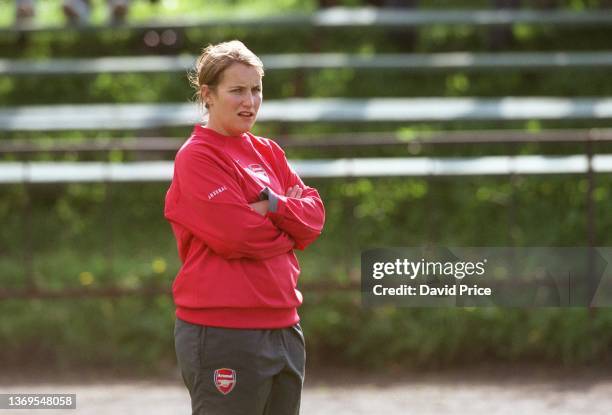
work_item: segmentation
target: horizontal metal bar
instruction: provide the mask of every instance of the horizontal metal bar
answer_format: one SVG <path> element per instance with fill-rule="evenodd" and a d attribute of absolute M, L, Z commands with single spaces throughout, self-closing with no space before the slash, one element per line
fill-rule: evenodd
<path fill-rule="evenodd" d="M 261 57 L 266 70 L 327 69 L 351 68 L 356 69 L 400 69 L 404 71 L 457 70 L 471 71 L 489 69 L 499 70 L 504 69 L 555 69 L 569 68 L 592 69 L 604 68 L 612 66 L 612 52 L 535 52 L 513 53 L 480 53 L 457 52 L 433 54 L 391 54 L 357 55 L 336 53 L 265 55 Z M 139 56 L 86 58 L 78 59 L 19 59 L 0 59 L 0 74 L 11 75 L 51 75 L 150 72 L 154 73 L 187 71 L 193 68 L 197 57 L 180 55 L 181 56 Z"/>
<path fill-rule="evenodd" d="M 171 180 L 173 170 L 173 163 L 168 161 L 153 161 L 151 162 L 117 163 L 87 162 L 12 162 L 0 163 L 0 183 L 46 183 L 79 182 L 152 182 Z"/>
<path fill-rule="evenodd" d="M 471 144 L 543 143 L 576 143 L 589 141 L 598 142 L 612 142 L 612 129 L 567 129 L 565 130 L 544 130 L 540 131 L 508 130 L 441 131 L 405 133 L 398 132 L 334 133 L 280 136 L 274 140 L 285 148 L 348 148 L 374 146 L 402 146 L 419 144 L 426 145 Z M 60 139 L 47 140 L 39 139 L 10 139 L 0 140 L 0 153 L 13 154 L 84 152 L 102 152 L 114 150 L 148 152 L 173 152 L 179 149 L 185 140 L 185 137 L 159 137 L 113 138 Z"/>
<path fill-rule="evenodd" d="M 313 178 L 356 177 L 411 176 L 458 176 L 481 175 L 536 174 L 567 174 L 586 173 L 588 169 L 588 160 L 586 156 L 580 155 L 560 157 L 530 156 L 497 156 L 473 158 L 388 158 L 348 159 L 309 161 L 296 161 L 293 166 L 302 176 Z M 597 172 L 612 171 L 612 160 L 604 160 L 599 163 Z"/>
<path fill-rule="evenodd" d="M 316 99 L 290 99 L 264 102 L 258 116 L 258 121 L 299 122 L 373 122 L 386 121 L 397 122 L 420 121 L 489 120 L 570 119 L 612 119 L 612 98 L 558 98 L 542 97 L 482 99 L 476 98 L 440 98 L 381 98 L 359 99 L 326 98 Z M 168 126 L 179 126 L 192 125 L 203 120 L 195 104 L 166 103 L 162 104 L 92 104 L 70 105 L 29 106 L 0 109 L 0 131 L 81 130 L 103 130 L 144 129 Z"/>
<path fill-rule="evenodd" d="M 437 10 L 385 8 L 353 8 L 335 7 L 311 13 L 289 13 L 264 16 L 237 14 L 231 17 L 215 16 L 204 18 L 194 18 L 187 16 L 174 19 L 156 19 L 143 22 L 130 22 L 120 25 L 110 25 L 48 26 L 25 21 L 15 26 L 0 28 L 0 33 L 22 33 L 72 31 L 140 31 L 150 29 L 160 30 L 171 29 L 181 30 L 190 28 L 203 29 L 221 27 L 238 27 L 256 29 L 263 28 L 297 28 L 412 27 L 435 25 L 463 25 L 484 26 L 518 24 L 584 26 L 609 25 L 612 21 L 612 13 L 606 10 L 573 11 L 569 10 L 526 10 L 504 9 L 476 10 Z"/>
<path fill-rule="evenodd" d="M 320 135 L 306 135 L 282 136 L 274 140 L 284 147 L 291 148 L 346 148 L 376 146 L 438 145 L 469 144 L 498 144 L 521 143 L 578 143 L 590 141 L 595 142 L 607 142 L 612 141 L 612 129 L 576 129 L 532 131 L 518 130 L 498 130 L 446 131 L 397 132 L 335 133 Z M 0 152 L 2 147 L 0 143 Z"/>
<path fill-rule="evenodd" d="M 577 174 L 586 173 L 590 167 L 587 155 L 555 156 L 533 156 L 493 156 L 462 158 L 432 158 L 424 157 L 402 158 L 368 158 L 320 160 L 295 160 L 291 162 L 296 171 L 304 178 L 371 177 L 398 176 L 459 176 L 482 175 L 537 174 Z M 0 183 L 59 183 L 82 182 L 162 182 L 171 180 L 173 172 L 173 161 L 156 161 L 150 162 L 112 163 L 94 162 L 0 162 Z M 592 170 L 596 173 L 612 173 L 612 155 L 595 155 L 592 159 Z"/>

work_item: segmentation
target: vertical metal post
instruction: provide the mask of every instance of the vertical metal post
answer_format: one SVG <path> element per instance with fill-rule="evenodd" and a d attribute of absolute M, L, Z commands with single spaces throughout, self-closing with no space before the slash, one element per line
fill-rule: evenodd
<path fill-rule="evenodd" d="M 353 196 L 346 196 L 344 203 L 343 202 L 345 214 L 348 219 L 346 230 L 346 240 L 344 256 L 344 266 L 347 280 L 350 281 L 353 259 L 355 254 L 355 235 L 354 230 L 357 225 L 355 222 L 355 201 Z M 355 182 L 355 178 L 351 176 L 347 178 L 346 184 L 348 185 Z"/>
<path fill-rule="evenodd" d="M 426 181 L 427 191 L 425 200 L 426 216 L 426 244 L 427 248 L 435 246 L 437 239 L 437 233 L 436 222 L 434 213 L 437 208 L 433 193 L 434 185 L 434 178 L 431 172 L 426 177 Z M 424 143 L 423 150 L 428 150 L 425 154 L 430 154 L 435 157 L 437 154 L 435 146 L 428 143 Z"/>
<path fill-rule="evenodd" d="M 114 243 L 113 220 L 112 191 L 112 182 L 108 178 L 104 183 L 105 191 L 104 200 L 105 236 L 106 269 L 109 277 L 113 275 L 114 261 Z"/>
<path fill-rule="evenodd" d="M 425 200 L 426 216 L 426 246 L 433 246 L 436 239 L 436 234 L 435 219 L 433 214 L 435 207 L 435 201 L 433 201 L 433 177 L 429 174 L 426 181 L 427 187 L 427 192 Z"/>
<path fill-rule="evenodd" d="M 113 184 L 111 178 L 111 169 L 109 165 L 107 170 L 105 179 L 103 184 L 104 188 L 104 197 L 103 206 L 104 210 L 103 214 L 104 222 L 104 228 L 105 237 L 103 238 L 105 245 L 104 250 L 106 258 L 106 272 L 109 277 L 113 277 L 114 247 L 113 216 L 113 211 L 112 188 Z M 106 158 L 106 163 L 112 163 L 112 150 L 110 148 Z"/>
<path fill-rule="evenodd" d="M 588 131 L 585 148 L 587 159 L 587 184 L 586 201 L 587 229 L 588 253 L 587 275 L 588 281 L 588 293 L 593 297 L 597 289 L 595 277 L 595 268 L 594 264 L 595 256 L 596 237 L 595 206 L 594 196 L 595 182 L 595 176 L 592 165 L 593 153 L 592 131 Z M 589 314 L 592 319 L 596 313 L 595 308 L 589 306 Z"/>
<path fill-rule="evenodd" d="M 22 215 L 23 231 L 23 250 L 24 272 L 26 283 L 26 290 L 30 292 L 36 292 L 37 290 L 36 282 L 34 274 L 34 251 L 32 235 L 32 215 L 31 184 L 27 178 L 24 178 L 23 186 L 24 188 L 24 207 Z"/>
<path fill-rule="evenodd" d="M 513 168 L 510 172 L 508 177 L 510 185 L 510 193 L 507 206 L 508 208 L 508 213 L 507 217 L 508 223 L 508 242 L 510 247 L 516 247 L 516 237 L 514 231 L 516 227 L 516 190 L 518 178 L 516 172 Z M 509 154 L 511 157 L 515 157 L 517 153 L 517 147 L 515 143 L 510 143 L 508 146 Z"/>
<path fill-rule="evenodd" d="M 587 212 L 587 235 L 589 248 L 593 248 L 596 244 L 596 233 L 595 210 L 594 192 L 595 186 L 595 176 L 592 165 L 593 153 L 593 145 L 590 131 L 587 136 L 586 145 L 586 152 L 588 164 L 587 175 L 587 181 L 588 183 L 586 196 Z"/>
<path fill-rule="evenodd" d="M 517 224 L 517 218 L 516 214 L 517 210 L 516 201 L 516 195 L 518 178 L 513 162 L 513 167 L 509 175 L 510 187 L 510 193 L 508 203 L 508 213 L 507 217 L 508 223 L 508 243 L 510 248 L 515 248 L 517 244 L 515 232 Z M 508 249 L 508 258 L 507 258 L 510 275 L 517 275 L 517 267 L 515 249 Z M 509 155 L 515 157 L 518 152 L 516 143 L 511 143 L 508 145 Z"/>
<path fill-rule="evenodd" d="M 304 97 L 305 95 L 305 84 L 306 74 L 305 70 L 301 69 L 297 69 L 296 68 L 295 73 L 293 80 L 294 86 L 294 96 L 297 97 Z"/>

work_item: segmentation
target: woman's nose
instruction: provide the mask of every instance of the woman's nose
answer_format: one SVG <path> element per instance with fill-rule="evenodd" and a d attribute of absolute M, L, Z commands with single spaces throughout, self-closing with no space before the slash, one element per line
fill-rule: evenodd
<path fill-rule="evenodd" d="M 251 92 L 248 92 L 244 95 L 243 100 L 243 105 L 249 107 L 249 108 L 257 106 L 256 105 L 257 96 Z"/>

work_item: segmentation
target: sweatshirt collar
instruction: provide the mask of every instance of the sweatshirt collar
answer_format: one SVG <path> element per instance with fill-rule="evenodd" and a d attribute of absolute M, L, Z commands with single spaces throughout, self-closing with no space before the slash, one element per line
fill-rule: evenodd
<path fill-rule="evenodd" d="M 224 135 L 212 129 L 206 127 L 201 124 L 196 124 L 193 131 L 193 135 L 201 137 L 211 138 L 218 141 L 225 143 L 229 141 L 230 142 L 234 142 L 238 141 L 239 142 L 243 140 L 247 137 L 247 132 L 237 136 L 232 136 Z"/>

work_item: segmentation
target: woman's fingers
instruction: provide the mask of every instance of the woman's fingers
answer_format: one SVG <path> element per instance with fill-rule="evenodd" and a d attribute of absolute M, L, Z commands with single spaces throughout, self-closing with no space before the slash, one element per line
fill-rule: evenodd
<path fill-rule="evenodd" d="M 268 210 L 269 205 L 269 201 L 267 200 L 262 200 L 264 201 L 253 202 L 255 203 L 250 203 L 249 206 L 258 213 L 263 216 L 265 216 Z"/>
<path fill-rule="evenodd" d="M 292 186 L 287 190 L 286 195 L 288 197 L 296 198 L 300 198 L 302 194 L 302 187 L 301 189 L 299 185 L 296 185 Z"/>

